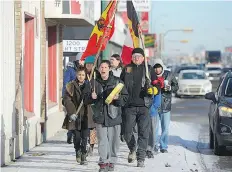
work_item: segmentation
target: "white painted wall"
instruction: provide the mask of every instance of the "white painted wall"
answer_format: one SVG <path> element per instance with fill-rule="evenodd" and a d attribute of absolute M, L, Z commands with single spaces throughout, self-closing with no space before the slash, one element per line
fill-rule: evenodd
<path fill-rule="evenodd" d="M 14 111 L 15 91 L 15 45 L 14 38 L 15 34 L 14 23 L 14 1 L 4 1 L 0 3 L 0 17 L 1 25 L 5 27 L 0 27 L 0 31 L 1 35 L 0 40 L 0 55 L 1 59 L 0 68 L 0 92 L 1 97 L 0 102 L 1 126 L 1 165 L 11 160 L 13 150 L 9 143 L 10 143 L 15 135 L 15 115 Z"/>
<path fill-rule="evenodd" d="M 34 34 L 35 38 L 34 51 L 34 115 L 35 115 L 24 122 L 23 141 L 24 151 L 26 151 L 32 148 L 41 143 L 41 135 L 40 118 L 41 102 L 40 104 L 41 99 L 40 80 L 41 82 L 40 73 L 40 55 L 41 57 L 40 48 L 41 48 L 40 41 L 40 29 L 41 25 L 40 14 L 40 1 L 22 1 L 22 50 L 24 54 L 25 36 L 25 14 L 31 15 L 35 18 L 34 21 Z M 36 27 L 38 31 L 36 35 Z M 36 12 L 37 10 L 37 14 L 36 16 Z"/>

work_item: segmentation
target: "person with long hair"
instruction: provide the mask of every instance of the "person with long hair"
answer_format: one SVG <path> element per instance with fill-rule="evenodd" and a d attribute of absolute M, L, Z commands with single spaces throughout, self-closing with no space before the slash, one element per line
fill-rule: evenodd
<path fill-rule="evenodd" d="M 111 71 L 112 71 L 114 76 L 119 77 L 120 77 L 123 67 L 120 55 L 118 54 L 114 54 L 110 57 Z"/>
<path fill-rule="evenodd" d="M 73 143 L 74 141 L 74 146 L 76 153 L 76 161 L 81 164 L 86 164 L 87 162 L 86 158 L 87 156 L 87 143 L 88 139 L 89 131 L 91 121 L 92 117 L 89 112 L 88 105 L 84 103 L 84 104 L 81 108 L 78 114 L 76 114 L 78 108 L 82 100 L 84 100 L 85 94 L 89 92 L 90 88 L 89 84 L 85 82 L 86 80 L 86 71 L 85 67 L 79 66 L 76 73 L 76 79 L 70 82 L 66 85 L 63 101 L 64 101 L 64 105 L 67 111 L 68 118 L 67 122 L 68 130 L 73 130 L 74 136 Z"/>

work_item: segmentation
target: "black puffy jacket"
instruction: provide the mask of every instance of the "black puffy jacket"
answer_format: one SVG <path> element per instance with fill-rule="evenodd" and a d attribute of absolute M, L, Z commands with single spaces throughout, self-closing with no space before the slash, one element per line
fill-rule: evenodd
<path fill-rule="evenodd" d="M 162 112 L 167 112 L 171 111 L 171 105 L 172 97 L 172 93 L 176 93 L 177 92 L 179 88 L 178 83 L 174 75 L 169 71 L 167 71 L 165 70 L 162 76 L 163 76 L 165 80 L 168 80 L 170 85 L 171 85 L 171 91 L 165 91 L 163 87 L 163 89 L 161 89 L 161 96 L 162 94 L 161 103 L 161 108 Z"/>
<path fill-rule="evenodd" d="M 129 94 L 129 97 L 127 102 L 126 107 L 142 107 L 144 106 L 150 108 L 150 107 L 152 103 L 152 95 L 148 95 L 147 92 L 147 88 L 151 86 L 151 83 L 146 79 L 145 74 L 145 64 L 143 63 L 140 65 L 136 65 L 132 63 L 128 65 L 123 69 L 123 70 L 120 77 L 123 82 L 124 82 L 126 87 Z M 149 75 L 150 79 L 151 77 L 151 81 L 153 81 L 157 79 L 157 76 L 154 70 L 149 66 L 148 65 Z"/>
<path fill-rule="evenodd" d="M 124 86 L 121 92 L 120 91 L 119 99 L 115 100 L 113 100 L 108 106 L 105 102 L 105 100 L 112 91 L 116 86 L 119 83 L 123 83 L 120 79 L 120 78 L 113 76 L 112 72 L 110 72 L 109 80 L 105 81 L 100 78 L 98 78 L 96 84 L 95 82 L 96 88 L 96 92 L 98 97 L 96 100 L 92 100 L 91 96 L 91 92 L 90 91 L 88 98 L 90 104 L 91 102 L 93 111 L 94 112 L 93 117 L 94 122 L 98 124 L 102 124 L 103 126 L 110 127 L 121 124 L 122 120 L 121 113 L 121 107 L 125 105 L 127 101 L 128 97 L 128 93 L 125 87 Z"/>

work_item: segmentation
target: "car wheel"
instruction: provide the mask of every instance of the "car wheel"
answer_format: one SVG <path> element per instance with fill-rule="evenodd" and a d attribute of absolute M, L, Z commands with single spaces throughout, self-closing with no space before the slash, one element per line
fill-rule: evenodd
<path fill-rule="evenodd" d="M 176 93 L 175 96 L 177 98 L 181 98 L 181 96 Z"/>
<path fill-rule="evenodd" d="M 209 126 L 209 145 L 210 149 L 213 149 L 214 147 L 214 136 L 212 130 L 210 126 L 210 123 Z"/>
<path fill-rule="evenodd" d="M 221 146 L 218 144 L 218 140 L 217 139 L 216 134 L 214 134 L 214 154 L 219 156 L 223 155 L 224 151 L 225 153 L 225 149 L 226 147 L 225 146 Z"/>

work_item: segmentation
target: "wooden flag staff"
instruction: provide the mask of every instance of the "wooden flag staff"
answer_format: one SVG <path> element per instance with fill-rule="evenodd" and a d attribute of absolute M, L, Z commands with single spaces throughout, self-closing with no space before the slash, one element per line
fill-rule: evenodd
<path fill-rule="evenodd" d="M 103 45 L 103 43 L 107 37 L 108 36 L 110 35 L 104 35 L 102 39 L 101 38 L 100 46 L 95 57 L 94 65 L 93 65 L 89 79 L 89 83 L 91 81 L 95 68 L 96 68 L 98 59 L 100 55 L 101 49 Z M 110 19 L 109 23 L 108 23 L 106 32 L 108 32 L 110 27 L 112 27 L 111 24 L 115 16 L 117 8 L 118 1 L 116 0 L 114 11 L 114 12 Z M 79 114 L 81 108 L 83 105 L 83 99 L 78 107 L 77 112 L 76 110 L 76 115 L 78 115 L 78 112 Z M 94 86 L 95 87 L 95 83 Z M 95 92 L 95 88 L 94 89 Z"/>
<path fill-rule="evenodd" d="M 144 41 L 142 35 L 142 33 L 141 28 L 139 23 L 138 28 L 139 32 L 139 36 L 141 40 L 142 44 L 142 48 L 143 48 L 145 54 L 145 48 Z M 146 54 L 144 58 L 145 58 L 144 62 L 145 60 L 145 68 L 147 80 L 148 78 L 150 82 L 151 80 L 149 76 L 148 68 L 148 64 Z"/>

